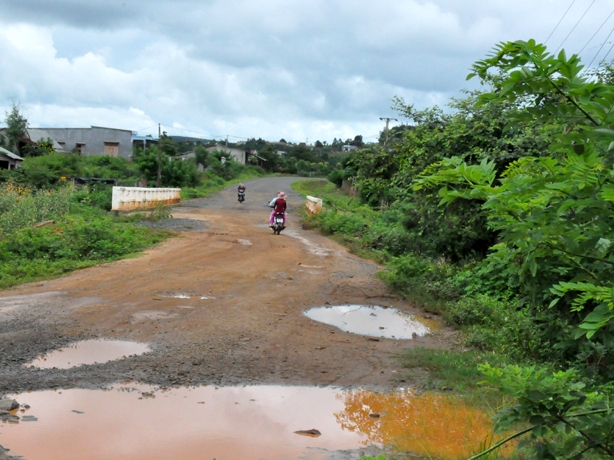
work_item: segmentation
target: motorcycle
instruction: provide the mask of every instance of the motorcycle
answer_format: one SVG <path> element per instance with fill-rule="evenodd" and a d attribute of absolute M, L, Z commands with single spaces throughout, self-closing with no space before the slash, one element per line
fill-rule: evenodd
<path fill-rule="evenodd" d="M 285 230 L 284 221 L 284 213 L 282 212 L 277 212 L 274 217 L 273 220 L 273 229 L 272 227 L 274 234 L 275 234 L 279 235 L 284 228 Z"/>
<path fill-rule="evenodd" d="M 245 202 L 245 191 L 239 191 L 238 194 L 238 200 L 241 204 L 244 200 Z"/>

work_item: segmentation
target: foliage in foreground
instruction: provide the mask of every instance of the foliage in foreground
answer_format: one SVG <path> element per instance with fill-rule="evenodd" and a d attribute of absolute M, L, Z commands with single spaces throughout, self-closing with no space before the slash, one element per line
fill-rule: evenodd
<path fill-rule="evenodd" d="M 563 51 L 557 56 L 548 53 L 546 47 L 536 42 L 500 43 L 491 57 L 474 64 L 474 73 L 486 81 L 493 71 L 503 75 L 499 90 L 483 96 L 482 103 L 499 100 L 522 100 L 526 110 L 518 113 L 517 126 L 532 120 L 554 123 L 563 128 L 545 157 L 524 157 L 510 164 L 501 176 L 496 175 L 494 163 L 485 159 L 478 164 L 470 164 L 459 157 L 440 162 L 415 187 L 437 188 L 443 204 L 459 199 L 479 200 L 488 216 L 489 226 L 499 233 L 499 241 L 489 258 L 501 261 L 515 272 L 520 281 L 520 291 L 529 302 L 534 316 L 540 315 L 549 320 L 549 328 L 560 337 L 554 344 L 561 366 L 571 365 L 570 370 L 553 373 L 543 369 L 510 366 L 497 369 L 484 366 L 483 370 L 489 379 L 515 398 L 516 403 L 500 413 L 498 426 L 502 430 L 525 422 L 533 425 L 518 434 L 528 433 L 538 442 L 540 458 L 581 458 L 584 454 L 614 456 L 614 414 L 609 402 L 614 393 L 610 383 L 614 375 L 614 363 L 611 359 L 614 348 L 614 246 L 614 168 L 610 158 L 614 143 L 614 86 L 588 79 L 577 55 L 567 58 Z"/>
<path fill-rule="evenodd" d="M 475 64 L 474 70 L 492 89 L 476 97 L 475 107 L 511 106 L 506 116 L 507 132 L 522 132 L 535 129 L 544 134 L 545 149 L 530 149 L 503 162 L 500 153 L 479 152 L 471 142 L 463 154 L 436 157 L 430 147 L 409 155 L 410 165 L 421 161 L 420 156 L 431 155 L 431 159 L 403 175 L 408 163 L 382 162 L 367 167 L 354 161 L 352 166 L 366 174 L 358 182 L 384 209 L 376 219 L 357 204 L 354 209 L 332 209 L 311 220 L 327 231 L 338 231 L 354 242 L 374 244 L 372 219 L 382 222 L 390 218 L 396 209 L 414 220 L 390 222 L 383 230 L 383 258 L 390 270 L 383 276 L 394 288 L 409 294 L 415 289 L 423 293 L 425 303 L 437 306 L 448 320 L 463 327 L 471 345 L 505 354 L 517 360 L 539 363 L 534 366 L 481 367 L 488 380 L 515 401 L 499 415 L 498 428 L 502 430 L 529 425 L 516 435 L 530 434 L 533 458 L 598 458 L 614 456 L 614 415 L 609 402 L 614 392 L 609 382 L 614 378 L 614 219 L 614 167 L 610 156 L 614 146 L 614 87 L 584 74 L 578 56 L 550 55 L 543 46 L 531 41 L 500 44 L 490 58 Z M 398 256 L 387 238 L 402 224 L 421 241 L 432 244 L 424 219 L 435 212 L 434 221 L 455 225 L 465 222 L 472 228 L 482 226 L 495 235 L 486 259 L 479 257 L 459 258 L 443 246 L 419 246 L 405 235 L 406 245 Z M 456 224 L 435 209 L 435 199 L 454 212 L 458 203 L 482 216 L 482 221 L 456 220 Z M 429 127 L 430 119 L 404 136 L 409 146 L 417 147 L 416 133 Z M 399 183 L 410 198 L 389 203 L 389 194 Z M 384 161 L 385 152 L 360 161 Z M 443 124 L 429 128 L 435 133 L 447 129 Z M 427 206 L 421 208 L 411 197 L 420 197 Z M 435 239 L 452 237 L 435 231 Z M 417 209 L 420 219 L 413 219 Z"/>

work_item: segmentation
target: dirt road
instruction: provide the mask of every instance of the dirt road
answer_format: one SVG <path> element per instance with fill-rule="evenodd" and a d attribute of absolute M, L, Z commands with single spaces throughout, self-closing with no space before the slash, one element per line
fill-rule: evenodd
<path fill-rule="evenodd" d="M 352 304 L 384 305 L 412 311 L 408 304 L 391 296 L 385 285 L 374 276 L 381 267 L 352 255 L 343 247 L 313 231 L 302 231 L 296 211 L 305 201 L 290 191 L 288 229 L 280 236 L 274 236 L 267 225 L 269 209 L 265 206 L 279 188 L 288 192 L 293 178 L 264 178 L 247 182 L 247 202 L 238 204 L 234 187 L 208 199 L 192 200 L 173 210 L 173 216 L 189 230 L 135 258 L 85 269 L 55 280 L 25 285 L 0 293 L 0 393 L 53 388 L 99 388 L 115 382 L 136 381 L 158 385 L 241 384 L 288 384 L 389 387 L 399 383 L 393 371 L 399 365 L 394 356 L 403 349 L 416 345 L 438 347 L 446 346 L 445 334 L 411 340 L 370 340 L 306 318 L 302 312 L 312 306 Z M 22 367 L 38 355 L 77 340 L 92 338 L 118 339 L 149 343 L 154 352 L 113 362 L 64 370 Z"/>

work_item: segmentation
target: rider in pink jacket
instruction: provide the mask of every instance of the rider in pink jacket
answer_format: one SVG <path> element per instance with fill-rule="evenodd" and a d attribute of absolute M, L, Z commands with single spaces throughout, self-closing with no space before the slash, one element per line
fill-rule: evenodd
<path fill-rule="evenodd" d="M 273 207 L 273 211 L 271 212 L 269 226 L 273 228 L 274 217 L 277 212 L 283 212 L 283 222 L 284 228 L 286 221 L 286 207 L 287 209 L 286 194 L 280 190 L 277 197 L 273 199 L 269 205 L 271 207 Z"/>

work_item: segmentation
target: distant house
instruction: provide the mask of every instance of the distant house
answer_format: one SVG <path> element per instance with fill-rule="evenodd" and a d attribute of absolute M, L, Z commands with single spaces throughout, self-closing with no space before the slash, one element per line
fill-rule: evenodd
<path fill-rule="evenodd" d="M 342 152 L 350 152 L 358 149 L 358 147 L 351 145 L 343 145 L 342 148 Z"/>
<path fill-rule="evenodd" d="M 90 128 L 47 128 L 45 129 L 57 142 L 62 148 L 66 152 L 76 151 L 85 156 L 100 156 L 104 155 L 116 157 L 120 157 L 130 160 L 132 153 L 132 142 L 133 132 L 130 130 L 91 126 Z"/>
<path fill-rule="evenodd" d="M 144 136 L 133 133 L 132 138 L 132 143 L 133 147 L 140 148 L 144 149 L 153 144 L 157 144 L 158 140 L 149 135 Z"/>
<path fill-rule="evenodd" d="M 5 169 L 12 170 L 20 168 L 23 158 L 1 147 L 0 148 L 0 169 Z"/>
<path fill-rule="evenodd" d="M 268 160 L 264 158 L 259 156 L 257 150 L 246 150 L 246 157 L 250 163 L 254 163 L 258 165 L 259 166 L 263 167 L 265 162 L 269 161 Z M 250 156 L 253 159 L 249 160 Z"/>
<path fill-rule="evenodd" d="M 26 145 L 31 145 L 46 141 L 51 140 L 52 146 L 55 151 L 60 152 L 64 152 L 62 145 L 58 143 L 48 131 L 44 129 L 30 128 L 26 128 L 26 135 L 18 141 L 17 150 L 21 153 L 23 149 Z M 6 136 L 7 129 L 0 129 L 0 135 Z"/>
<path fill-rule="evenodd" d="M 232 156 L 234 160 L 241 164 L 246 164 L 247 156 L 245 150 L 238 149 L 226 147 L 224 144 L 218 144 L 207 148 L 208 152 L 217 151 L 222 151 L 228 153 Z"/>
<path fill-rule="evenodd" d="M 196 158 L 196 152 L 194 151 L 188 151 L 186 152 L 185 152 L 177 154 L 177 158 L 179 158 L 183 160 L 184 161 L 194 158 Z"/>

